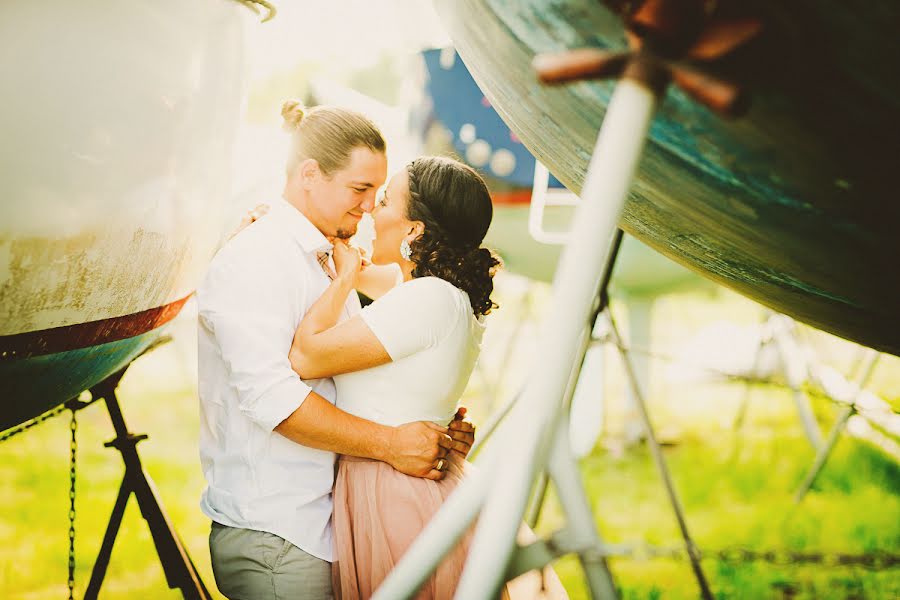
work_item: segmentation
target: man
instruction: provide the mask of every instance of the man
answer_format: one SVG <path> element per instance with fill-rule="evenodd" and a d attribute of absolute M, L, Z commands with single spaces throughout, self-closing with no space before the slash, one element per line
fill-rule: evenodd
<path fill-rule="evenodd" d="M 285 106 L 285 119 L 295 129 L 283 199 L 265 217 L 230 240 L 216 255 L 197 294 L 200 315 L 199 348 L 201 422 L 200 453 L 207 484 L 200 507 L 214 521 L 209 540 L 214 574 L 220 591 L 231 599 L 331 598 L 332 544 L 330 522 L 335 453 L 378 459 L 409 475 L 440 479 L 448 450 L 467 453 L 474 436 L 471 424 L 456 419 L 449 429 L 424 421 L 391 428 L 344 413 L 334 406 L 335 391 L 332 379 L 302 381 L 292 370 L 287 354 L 301 317 L 329 284 L 331 237 L 352 237 L 363 213 L 373 210 L 376 191 L 386 179 L 385 143 L 379 131 L 363 115 L 334 108 L 317 108 L 305 114 L 297 105 Z M 361 310 L 353 295 L 345 307 L 344 319 Z"/>

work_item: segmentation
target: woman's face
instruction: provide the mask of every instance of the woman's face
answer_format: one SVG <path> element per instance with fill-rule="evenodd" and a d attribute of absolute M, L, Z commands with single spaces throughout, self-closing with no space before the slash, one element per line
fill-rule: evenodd
<path fill-rule="evenodd" d="M 372 213 L 374 224 L 375 236 L 373 243 L 372 263 L 381 265 L 393 263 L 399 263 L 402 259 L 400 252 L 401 242 L 409 236 L 414 229 L 414 223 L 406 218 L 406 212 L 409 193 L 408 173 L 405 168 L 391 178 L 385 190 L 379 195 Z"/>

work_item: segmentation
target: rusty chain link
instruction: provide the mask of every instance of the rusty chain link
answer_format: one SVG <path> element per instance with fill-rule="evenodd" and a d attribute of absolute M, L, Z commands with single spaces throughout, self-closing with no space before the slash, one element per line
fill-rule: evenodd
<path fill-rule="evenodd" d="M 859 567 L 873 571 L 882 571 L 900 567 L 900 554 L 879 550 L 858 553 L 811 551 L 795 551 L 784 549 L 776 549 L 760 550 L 737 545 L 714 549 L 695 549 L 702 560 L 716 560 L 728 564 L 739 564 L 755 562 L 762 562 L 777 566 L 783 566 L 817 564 L 832 567 Z M 682 546 L 655 546 L 647 544 L 623 545 L 613 545 L 607 544 L 601 554 L 609 557 L 628 558 L 636 560 L 668 559 L 673 560 L 688 560 L 687 550 Z"/>
<path fill-rule="evenodd" d="M 77 430 L 77 412 L 78 408 L 72 405 L 71 410 L 70 430 L 71 434 L 70 443 L 70 484 L 69 495 L 70 505 L 68 513 L 69 523 L 69 530 L 68 534 L 69 542 L 68 567 L 68 578 L 67 582 L 69 594 L 67 600 L 74 600 L 75 572 L 75 521 L 76 513 L 75 509 L 76 491 L 76 464 L 77 442 L 76 436 Z"/>

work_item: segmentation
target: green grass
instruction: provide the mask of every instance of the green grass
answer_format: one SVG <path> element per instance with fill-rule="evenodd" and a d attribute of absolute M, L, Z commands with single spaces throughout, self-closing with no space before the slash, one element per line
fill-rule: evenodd
<path fill-rule="evenodd" d="M 799 506 L 791 499 L 814 455 L 797 422 L 790 397 L 781 390 L 760 387 L 753 394 L 745 430 L 738 436 L 727 425 L 744 391 L 738 384 L 669 384 L 655 365 L 650 407 L 658 430 L 675 442 L 664 451 L 697 545 L 706 550 L 738 545 L 758 549 L 857 553 L 877 549 L 900 553 L 900 468 L 879 452 L 845 435 L 812 491 Z M 66 597 L 69 428 L 66 414 L 0 445 L 0 598 L 47 599 Z M 120 386 L 123 411 L 132 431 L 151 436 L 139 446 L 145 467 L 154 478 L 171 517 L 209 587 L 214 588 L 207 547 L 208 521 L 197 508 L 203 484 L 197 454 L 197 407 L 184 349 L 189 343 L 161 348 L 135 364 Z M 677 545 L 680 536 L 652 459 L 644 446 L 621 452 L 614 443 L 622 428 L 621 377 L 611 372 L 607 387 L 609 400 L 604 438 L 580 465 L 601 533 L 607 541 Z M 874 573 L 858 567 L 776 566 L 763 563 L 732 564 L 705 559 L 702 564 L 717 598 L 900 598 L 900 569 Z M 101 404 L 79 412 L 76 598 L 83 595 L 124 470 L 118 452 L 102 447 L 112 436 L 112 428 Z M 179 598 L 181 594 L 168 590 L 147 528 L 133 499 L 129 504 L 101 598 Z M 699 597 L 688 563 L 668 559 L 636 560 L 617 558 L 609 562 L 623 599 L 683 599 Z M 713 312 L 753 322 L 753 311 L 730 296 L 717 300 L 693 297 L 681 302 L 680 317 L 670 319 L 677 303 L 662 304 L 661 339 L 678 339 L 673 321 L 683 328 L 694 327 Z M 875 390 L 896 404 L 900 387 L 900 361 L 888 357 L 875 375 Z M 565 557 L 555 565 L 573 599 L 589 598 L 577 559 Z M 550 493 L 538 530 L 546 534 L 564 524 L 556 496 Z M 480 421 L 490 408 L 477 397 L 482 381 L 476 377 L 465 401 Z M 836 410 L 821 399 L 814 406 L 823 428 L 830 426 Z M 510 390 L 518 388 L 515 372 L 503 385 Z M 508 326 L 500 310 L 495 331 Z M 836 353 L 836 363 L 844 366 L 845 351 Z"/>
<path fill-rule="evenodd" d="M 877 549 L 896 551 L 900 540 L 900 475 L 895 464 L 887 463 L 878 453 L 851 439 L 842 440 L 815 488 L 800 505 L 794 505 L 792 493 L 813 457 L 807 441 L 799 436 L 746 436 L 736 454 L 730 439 L 692 439 L 664 452 L 685 509 L 692 536 L 700 548 L 712 550 L 733 546 L 764 550 L 815 551 L 854 553 Z M 582 468 L 602 536 L 608 541 L 630 543 L 645 541 L 666 546 L 677 545 L 680 538 L 674 516 L 648 451 L 641 447 L 618 460 L 598 451 L 583 461 Z M 703 566 L 713 590 L 722 598 L 767 598 L 778 597 L 815 598 L 896 598 L 900 593 L 898 570 L 875 574 L 855 567 L 775 566 L 761 563 L 735 565 L 704 559 Z M 696 598 L 698 590 L 687 563 L 664 559 L 640 561 L 614 558 L 610 564 L 625 598 Z M 573 598 L 589 598 L 580 579 L 580 568 L 574 559 L 565 559 L 557 566 Z M 551 530 L 563 525 L 556 498 L 551 497 L 550 508 L 539 529 Z"/>

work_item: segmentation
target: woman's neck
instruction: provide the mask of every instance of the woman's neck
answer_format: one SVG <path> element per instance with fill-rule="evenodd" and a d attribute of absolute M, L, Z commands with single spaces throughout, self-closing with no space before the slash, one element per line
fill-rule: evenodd
<path fill-rule="evenodd" d="M 404 282 L 410 281 L 413 277 L 412 273 L 415 267 L 414 263 L 407 261 L 401 261 L 400 266 Z"/>

